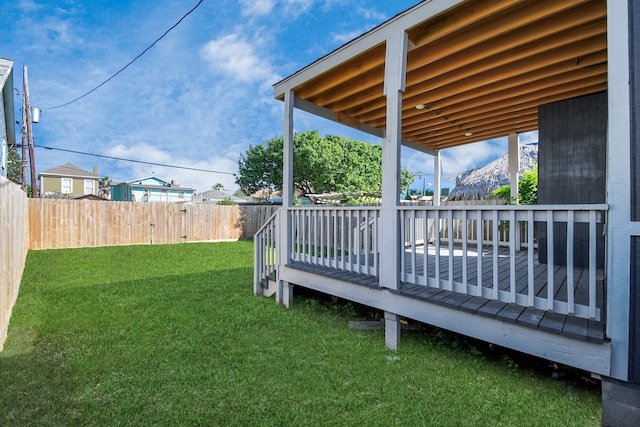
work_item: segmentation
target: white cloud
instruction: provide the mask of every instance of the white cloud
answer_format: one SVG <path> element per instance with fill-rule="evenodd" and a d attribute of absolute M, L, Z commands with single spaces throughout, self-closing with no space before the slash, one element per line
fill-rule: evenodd
<path fill-rule="evenodd" d="M 526 132 L 519 135 L 519 140 L 520 144 L 528 144 L 538 142 L 539 138 L 538 133 L 538 131 L 534 131 L 530 132 Z"/>
<path fill-rule="evenodd" d="M 151 163 L 158 163 L 153 165 L 134 163 L 129 163 L 126 169 L 127 176 L 123 180 L 130 180 L 153 175 L 168 181 L 173 181 L 177 184 L 194 188 L 199 192 L 206 191 L 217 183 L 222 183 L 226 189 L 232 192 L 237 188 L 233 174 L 237 169 L 237 162 L 229 158 L 215 156 L 207 158 L 187 158 L 182 155 L 148 143 L 141 143 L 134 145 L 117 144 L 108 150 L 109 156 L 138 160 Z M 169 167 L 160 165 L 184 166 L 189 168 L 220 172 L 216 173 Z"/>
<path fill-rule="evenodd" d="M 32 12 L 36 11 L 42 7 L 32 0 L 20 0 L 17 5 L 18 9 L 19 9 L 24 12 Z"/>
<path fill-rule="evenodd" d="M 275 5 L 276 1 L 274 0 L 241 0 L 240 3 L 242 7 L 242 14 L 250 16 L 263 16 L 267 15 L 271 13 Z"/>
<path fill-rule="evenodd" d="M 373 26 L 370 26 L 365 28 L 361 28 L 347 32 L 343 33 L 336 33 L 332 34 L 332 41 L 339 44 L 343 44 L 348 42 L 356 38 L 370 30 Z"/>
<path fill-rule="evenodd" d="M 237 34 L 229 34 L 208 42 L 201 50 L 201 54 L 211 68 L 222 72 L 228 76 L 239 81 L 253 83 L 266 81 L 272 83 L 278 80 L 271 64 L 259 55 L 258 51 L 261 47 L 259 42 L 250 42 L 243 39 Z"/>
<path fill-rule="evenodd" d="M 376 10 L 372 8 L 364 8 L 360 7 L 362 8 L 358 8 L 358 15 L 364 18 L 365 19 L 377 21 L 381 22 L 386 21 L 388 17 L 383 13 L 381 13 Z"/>

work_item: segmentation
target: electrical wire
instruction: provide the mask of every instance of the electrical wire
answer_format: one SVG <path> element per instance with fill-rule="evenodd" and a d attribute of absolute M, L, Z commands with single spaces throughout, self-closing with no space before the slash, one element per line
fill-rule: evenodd
<path fill-rule="evenodd" d="M 89 95 L 97 90 L 113 79 L 126 69 L 141 57 L 157 43 L 161 40 L 171 31 L 181 23 L 184 19 L 198 8 L 204 0 L 200 0 L 195 6 L 184 15 L 171 27 L 167 30 L 158 38 L 127 64 L 110 77 L 92 89 L 80 96 L 68 102 L 52 107 L 40 107 L 44 110 L 48 110 L 60 108 L 72 104 Z"/>
<path fill-rule="evenodd" d="M 43 149 L 60 151 L 97 157 L 121 161 L 164 167 L 188 170 L 202 172 L 222 174 L 235 176 L 235 173 L 189 167 L 184 166 L 172 165 L 144 161 L 110 156 L 90 153 L 67 149 L 38 145 L 33 144 L 35 148 L 43 148 Z M 23 144 L 16 144 L 16 147 L 21 147 Z"/>

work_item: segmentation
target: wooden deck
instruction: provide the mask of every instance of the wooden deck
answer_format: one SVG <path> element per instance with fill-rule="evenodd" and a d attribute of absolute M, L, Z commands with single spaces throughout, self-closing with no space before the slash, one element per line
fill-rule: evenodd
<path fill-rule="evenodd" d="M 400 289 L 390 291 L 425 303 L 425 309 L 432 304 L 547 332 L 594 343 L 601 343 L 605 341 L 604 322 L 600 320 L 588 319 L 543 310 L 465 293 L 456 292 L 405 280 L 401 282 Z M 467 265 L 467 280 L 470 285 L 477 285 L 478 275 L 478 252 L 467 252 L 467 256 L 463 257 L 460 249 L 455 249 L 450 258 L 448 250 L 440 248 L 439 269 L 440 280 L 449 280 L 449 274 L 453 275 L 453 282 L 462 282 L 463 269 L 462 264 L 465 257 Z M 342 281 L 347 285 L 365 286 L 374 289 L 381 289 L 378 277 L 294 260 L 288 267 Z M 510 256 L 507 249 L 500 249 L 498 255 L 498 288 L 507 292 L 510 288 Z M 586 304 L 588 300 L 588 280 L 586 269 L 574 268 L 574 297 L 576 304 Z M 528 275 L 526 258 L 527 251 L 516 252 L 516 292 L 521 294 L 527 292 Z M 556 300 L 567 301 L 567 266 L 553 266 L 554 287 Z M 536 260 L 534 270 L 534 295 L 546 295 L 548 273 L 546 264 L 540 264 Z M 482 257 L 487 260 L 482 265 L 482 288 L 493 288 L 493 253 L 489 249 L 482 252 Z M 404 267 L 404 277 L 424 277 L 424 263 L 412 262 L 411 257 L 407 256 Z M 598 270 L 596 275 L 597 283 L 597 309 L 604 316 L 604 283 L 602 270 Z M 435 278 L 436 265 L 435 249 L 429 246 L 427 269 L 427 277 Z M 373 255 L 369 255 L 368 265 L 373 265 Z M 448 268 L 451 261 L 453 268 Z"/>

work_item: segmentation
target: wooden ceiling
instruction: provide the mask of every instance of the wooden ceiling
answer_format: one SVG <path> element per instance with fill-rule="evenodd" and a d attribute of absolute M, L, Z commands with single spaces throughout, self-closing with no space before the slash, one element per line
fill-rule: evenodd
<path fill-rule="evenodd" d="M 403 96 L 402 138 L 427 149 L 441 149 L 538 129 L 538 107 L 543 104 L 607 90 L 607 33 L 605 0 L 467 0 L 407 30 L 409 45 L 407 61 L 406 90 Z M 295 96 L 335 113 L 335 120 L 357 128 L 363 123 L 383 132 L 386 124 L 386 99 L 383 95 L 383 84 L 386 46 L 383 42 L 293 87 Z"/>

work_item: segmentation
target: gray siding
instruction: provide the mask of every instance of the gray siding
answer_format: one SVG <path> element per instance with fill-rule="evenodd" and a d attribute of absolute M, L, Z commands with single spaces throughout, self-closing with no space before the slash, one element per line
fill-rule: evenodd
<path fill-rule="evenodd" d="M 631 221 L 640 221 L 640 196 L 637 192 L 640 188 L 640 69 L 635 65 L 640 65 L 640 11 L 640 7 L 634 0 L 628 2 L 630 10 L 630 41 L 629 45 L 630 53 L 630 77 L 631 91 L 630 96 L 631 118 L 631 139 L 630 143 L 631 159 L 630 195 L 631 199 Z M 632 237 L 631 244 L 631 259 L 629 331 L 629 379 L 636 383 L 640 383 L 640 237 Z"/>
<path fill-rule="evenodd" d="M 601 92 L 596 94 L 575 98 L 541 106 L 539 110 L 539 171 L 538 204 L 606 204 L 606 164 L 607 92 Z M 574 262 L 576 266 L 585 267 L 588 262 L 588 224 L 576 224 L 574 247 Z M 554 228 L 554 263 L 561 265 L 566 265 L 566 225 L 556 224 Z M 597 257 L 598 267 L 602 268 L 604 264 L 604 239 L 602 235 L 603 225 L 598 225 Z M 546 262 L 546 224 L 539 224 L 540 248 L 539 254 L 541 262 Z"/>

